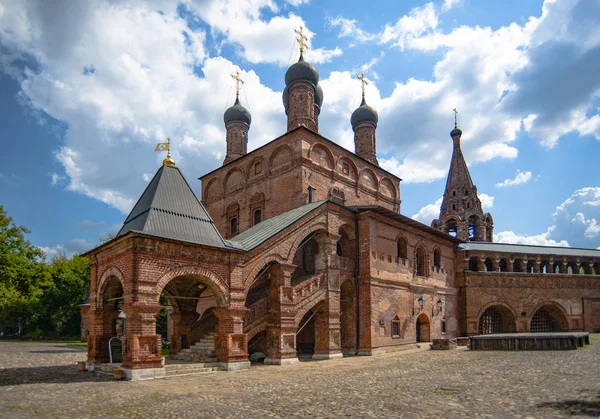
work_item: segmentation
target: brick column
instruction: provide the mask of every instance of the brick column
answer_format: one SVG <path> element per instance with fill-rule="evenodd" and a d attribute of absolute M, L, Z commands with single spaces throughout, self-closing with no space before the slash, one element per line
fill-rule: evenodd
<path fill-rule="evenodd" d="M 106 363 L 110 362 L 108 345 L 110 338 L 116 336 L 116 324 L 118 312 L 114 310 L 103 310 L 97 307 L 94 311 L 90 311 L 89 315 L 90 333 L 87 337 L 88 349 L 88 362 L 93 363 Z"/>
<path fill-rule="evenodd" d="M 219 321 L 215 341 L 215 350 L 217 358 L 221 365 L 221 369 L 228 370 L 234 370 L 247 369 L 251 366 L 248 357 L 248 342 L 247 335 L 244 331 L 244 322 L 247 310 L 245 307 L 231 307 L 227 308 L 217 308 L 213 310 Z"/>
<path fill-rule="evenodd" d="M 163 359 L 161 352 L 162 350 L 162 338 L 160 334 L 156 334 L 156 317 L 162 307 L 158 302 L 139 301 L 132 303 L 126 303 L 121 307 L 126 316 L 126 331 L 123 346 L 123 358 L 122 367 L 125 371 L 126 377 L 131 380 L 137 380 L 147 378 L 155 378 L 164 376 Z"/>
<path fill-rule="evenodd" d="M 315 318 L 315 350 L 312 358 L 318 360 L 326 359 L 339 358 L 343 357 L 340 348 L 341 341 L 340 330 L 340 280 L 339 257 L 337 254 L 337 242 L 341 236 L 335 236 L 331 235 L 320 244 L 320 259 L 324 265 L 327 281 L 327 299 L 324 305 L 320 309 Z"/>
<path fill-rule="evenodd" d="M 296 330 L 295 317 L 296 311 L 293 303 L 291 299 L 292 292 L 291 281 L 291 275 L 295 268 L 295 265 L 279 265 L 272 268 L 271 277 L 271 284 L 268 299 L 268 314 L 269 318 L 266 331 L 267 339 L 267 344 L 265 364 L 270 365 L 280 365 L 298 363 L 296 348 Z"/>

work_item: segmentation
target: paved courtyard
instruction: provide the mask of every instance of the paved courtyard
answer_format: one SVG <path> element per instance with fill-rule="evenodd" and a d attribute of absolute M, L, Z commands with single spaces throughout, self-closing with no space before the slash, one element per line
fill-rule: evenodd
<path fill-rule="evenodd" d="M 462 349 L 447 351 L 414 350 L 367 357 L 356 357 L 330 361 L 307 362 L 292 366 L 274 367 L 259 366 L 243 372 L 217 372 L 142 382 L 116 382 L 106 376 L 75 372 L 75 362 L 85 359 L 85 348 L 53 343 L 18 343 L 0 342 L 0 417 L 244 417 L 519 417 L 600 417 L 600 336 L 594 335 L 590 346 L 574 351 L 550 352 L 472 352 Z"/>

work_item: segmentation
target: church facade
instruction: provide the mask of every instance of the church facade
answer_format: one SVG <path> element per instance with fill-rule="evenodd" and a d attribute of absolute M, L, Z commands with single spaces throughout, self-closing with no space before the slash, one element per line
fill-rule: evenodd
<path fill-rule="evenodd" d="M 201 177 L 201 201 L 195 195 L 174 162 L 167 157 L 130 213 L 116 238 L 87 253 L 91 263 L 90 304 L 82 307 L 84 335 L 88 343 L 88 366 L 109 361 L 108 340 L 123 332 L 123 368 L 130 380 L 163 376 L 162 336 L 156 332 L 157 314 L 167 306 L 167 338 L 175 358 L 216 363 L 224 370 L 250 367 L 249 357 L 264 358 L 265 364 L 289 364 L 305 358 L 326 359 L 414 347 L 415 343 L 485 333 L 584 330 L 600 330 L 600 250 L 493 244 L 493 218 L 484 214 L 460 148 L 461 131 L 456 127 L 451 133 L 454 150 L 440 216 L 429 227 L 401 214 L 400 179 L 379 166 L 376 154 L 377 112 L 363 100 L 350 119 L 355 136 L 355 154 L 319 134 L 319 114 L 324 101 L 317 70 L 303 56 L 286 71 L 283 100 L 288 123 L 286 133 L 254 151 L 246 152 L 251 116 L 238 99 L 224 114 L 228 152 L 221 167 Z M 120 318 L 127 319 L 123 328 L 118 327 Z"/>

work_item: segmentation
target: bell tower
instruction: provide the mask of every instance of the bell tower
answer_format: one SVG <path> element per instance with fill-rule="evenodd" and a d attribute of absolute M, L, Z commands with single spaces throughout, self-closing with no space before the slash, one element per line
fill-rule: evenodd
<path fill-rule="evenodd" d="M 450 133 L 453 143 L 453 151 L 440 213 L 439 219 L 433 220 L 431 226 L 465 241 L 474 241 L 493 242 L 493 220 L 490 213 L 483 213 L 481 202 L 477 194 L 477 189 L 472 180 L 461 149 L 460 143 L 462 132 L 458 127 L 457 119 L 458 111 L 454 108 L 455 116 L 455 127 Z"/>

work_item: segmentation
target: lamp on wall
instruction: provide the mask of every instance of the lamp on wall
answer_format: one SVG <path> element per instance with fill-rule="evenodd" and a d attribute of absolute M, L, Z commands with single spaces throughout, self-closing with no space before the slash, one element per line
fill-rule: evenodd
<path fill-rule="evenodd" d="M 424 304 L 425 300 L 423 296 L 421 295 L 417 301 L 418 303 L 418 307 L 414 307 L 414 303 L 413 306 L 413 316 L 421 312 L 423 309 Z"/>
<path fill-rule="evenodd" d="M 439 298 L 435 306 L 433 307 L 432 308 L 432 316 L 435 316 L 441 313 L 443 308 L 443 301 L 440 299 Z"/>

